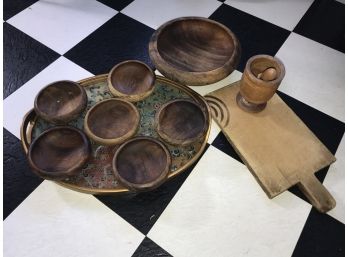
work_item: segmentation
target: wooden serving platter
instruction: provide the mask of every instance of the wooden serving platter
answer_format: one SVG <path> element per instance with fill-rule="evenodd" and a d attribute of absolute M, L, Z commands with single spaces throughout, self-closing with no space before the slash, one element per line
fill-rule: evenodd
<path fill-rule="evenodd" d="M 291 109 L 287 106 L 276 93 L 267 104 L 266 109 L 259 113 L 249 113 L 242 110 L 237 106 L 236 99 L 240 87 L 239 81 L 206 95 L 206 99 L 211 108 L 213 118 L 218 123 L 226 137 L 255 177 L 260 185 L 269 197 L 272 198 L 283 192 L 293 185 L 298 184 L 303 193 L 307 196 L 313 206 L 323 213 L 335 207 L 335 201 L 328 191 L 317 179 L 313 173 L 329 165 L 335 161 L 335 157 L 330 152 L 309 129 Z"/>
<path fill-rule="evenodd" d="M 155 129 L 155 115 L 157 111 L 163 104 L 176 99 L 187 99 L 193 101 L 202 108 L 207 118 L 208 125 L 205 135 L 200 139 L 194 142 L 184 146 L 180 145 L 172 145 L 164 142 L 170 153 L 172 161 L 170 167 L 168 178 L 171 178 L 183 172 L 197 160 L 204 150 L 210 133 L 211 116 L 209 107 L 203 97 L 189 88 L 171 81 L 161 76 L 157 76 L 153 93 L 145 99 L 134 103 L 140 114 L 140 124 L 135 136 L 149 136 L 161 140 Z M 92 154 L 86 164 L 78 174 L 65 180 L 57 182 L 60 185 L 80 192 L 94 194 L 111 194 L 125 192 L 129 190 L 118 182 L 115 177 L 112 170 L 112 159 L 119 146 L 103 146 L 91 141 L 92 145 Z M 68 125 L 82 129 L 85 115 L 88 110 L 98 102 L 109 99 L 113 97 L 108 89 L 107 78 L 107 74 L 104 74 L 79 81 L 78 83 L 86 90 L 88 101 L 86 110 L 76 119 L 70 122 Z M 43 132 L 54 125 L 47 122 L 38 117 L 34 110 L 30 110 L 24 118 L 21 128 L 21 136 L 22 146 L 27 154 L 31 142 Z"/>

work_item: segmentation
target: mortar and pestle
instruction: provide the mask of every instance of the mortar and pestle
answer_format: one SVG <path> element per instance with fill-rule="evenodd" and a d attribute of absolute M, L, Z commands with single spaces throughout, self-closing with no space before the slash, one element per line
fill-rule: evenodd
<path fill-rule="evenodd" d="M 275 93 L 285 75 L 285 68 L 282 62 L 278 58 L 267 55 L 255 55 L 249 59 L 247 63 L 244 71 L 242 77 L 240 85 L 240 91 L 237 95 L 236 100 L 239 107 L 243 110 L 248 112 L 255 113 L 262 111 L 266 107 L 267 103 L 272 97 Z"/>

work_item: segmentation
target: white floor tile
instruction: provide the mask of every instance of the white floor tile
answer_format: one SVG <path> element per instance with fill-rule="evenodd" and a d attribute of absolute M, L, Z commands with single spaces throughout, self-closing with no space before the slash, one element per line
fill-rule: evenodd
<path fill-rule="evenodd" d="M 242 76 L 242 73 L 236 70 L 233 72 L 228 76 L 226 78 L 219 81 L 215 83 L 203 86 L 190 86 L 191 89 L 202 95 L 206 95 L 209 93 L 224 87 L 229 85 L 235 82 L 240 80 Z"/>
<path fill-rule="evenodd" d="M 281 48 L 276 55 L 283 61 L 286 69 L 286 74 L 284 79 L 280 86 L 279 90 L 317 109 L 339 120 L 344 121 L 344 89 L 345 85 L 344 80 L 345 75 L 344 71 L 345 61 L 345 55 L 342 53 L 311 40 L 297 34 L 292 33 Z"/>
<path fill-rule="evenodd" d="M 20 128 L 23 117 L 28 111 L 34 107 L 34 100 L 36 95 L 39 91 L 41 89 L 50 83 L 59 80 L 71 80 L 75 81 L 92 76 L 92 74 L 64 57 L 61 57 L 55 61 L 13 93 L 5 99 L 3 103 L 4 113 L 3 125 L 6 129 L 19 138 L 20 136 Z"/>
<path fill-rule="evenodd" d="M 309 204 L 290 193 L 286 192 L 270 201 L 245 166 L 212 146 L 210 146 L 205 154 L 180 189 L 149 233 L 149 237 L 176 257 L 185 256 L 268 256 L 289 257 L 293 251 L 311 208 Z"/>
<path fill-rule="evenodd" d="M 209 144 L 213 144 L 212 143 L 221 130 L 220 128 L 214 120 L 212 118 L 211 130 L 209 135 L 208 142 Z"/>
<path fill-rule="evenodd" d="M 225 3 L 229 5 L 252 15 L 272 23 L 288 30 L 292 31 L 301 19 L 311 5 L 314 0 L 293 0 L 261 1 L 248 1 L 230 0 L 226 0 Z"/>
<path fill-rule="evenodd" d="M 328 213 L 330 215 L 345 224 L 345 135 L 341 142 L 335 155 L 337 159 L 335 163 L 330 166 L 327 176 L 326 176 L 323 184 L 329 191 L 336 200 L 336 207 Z"/>
<path fill-rule="evenodd" d="M 199 1 L 191 0 L 135 0 L 129 5 L 124 9 L 121 12 L 143 23 L 152 28 L 157 29 L 161 25 L 167 21 L 178 17 L 185 16 L 196 16 L 209 17 L 221 4 L 221 2 L 214 0 L 203 0 Z"/>
<path fill-rule="evenodd" d="M 145 236 L 91 195 L 81 194 L 61 187 L 49 181 L 44 181 L 4 222 L 4 255 L 8 257 L 17 256 L 49 256 L 53 257 L 58 256 L 131 256 Z"/>
<path fill-rule="evenodd" d="M 104 5 L 97 1 L 93 0 L 46 0 L 37 2 L 10 19 L 7 22 L 54 50 L 60 54 L 64 54 L 66 52 L 99 27 L 117 13 L 117 11 Z"/>

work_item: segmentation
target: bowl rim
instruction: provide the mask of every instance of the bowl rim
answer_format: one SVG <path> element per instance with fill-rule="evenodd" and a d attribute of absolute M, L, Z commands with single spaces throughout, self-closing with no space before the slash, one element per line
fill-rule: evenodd
<path fill-rule="evenodd" d="M 47 85 L 38 92 L 35 98 L 34 103 L 34 109 L 38 116 L 47 121 L 56 124 L 67 123 L 72 120 L 84 110 L 87 106 L 87 95 L 85 89 L 80 85 L 76 82 L 69 80 L 59 80 L 51 83 Z M 61 115 L 49 115 L 40 109 L 38 102 L 39 99 L 42 93 L 50 87 L 53 86 L 59 83 L 68 83 L 72 86 L 73 86 L 77 87 L 82 95 L 82 99 L 81 102 L 76 109 L 73 110 L 68 113 Z M 61 87 L 56 87 L 59 88 Z"/>
<path fill-rule="evenodd" d="M 165 141 L 170 144 L 175 145 L 185 145 L 190 144 L 198 140 L 203 137 L 206 132 L 208 127 L 207 120 L 208 118 L 206 114 L 202 109 L 202 108 L 199 104 L 195 102 L 190 99 L 175 99 L 165 103 L 160 107 L 156 113 L 155 118 L 155 129 L 159 136 Z M 204 126 L 202 130 L 197 136 L 183 140 L 180 140 L 174 139 L 162 131 L 161 127 L 160 118 L 162 112 L 170 105 L 177 102 L 186 102 L 191 104 L 197 107 L 201 112 L 204 118 Z"/>
<path fill-rule="evenodd" d="M 144 99 L 150 95 L 153 92 L 155 84 L 156 77 L 154 71 L 145 63 L 141 61 L 137 60 L 127 60 L 117 64 L 112 68 L 108 74 L 107 78 L 107 82 L 109 90 L 111 94 L 117 97 L 121 97 L 131 102 L 139 101 Z M 121 66 L 129 64 L 130 63 L 136 63 L 141 65 L 145 67 L 149 72 L 152 78 L 152 82 L 150 85 L 150 89 L 144 92 L 137 94 L 126 94 L 121 92 L 113 86 L 111 76 L 112 78 L 113 73 Z"/>
<path fill-rule="evenodd" d="M 90 142 L 85 134 L 81 130 L 71 126 L 55 126 L 48 129 L 41 133 L 38 137 L 34 139 L 30 146 L 28 150 L 27 157 L 30 165 L 35 172 L 41 177 L 50 179 L 54 178 L 58 179 L 59 178 L 65 178 L 74 174 L 79 171 L 81 167 L 85 164 L 89 157 L 91 151 L 91 147 Z M 32 158 L 32 154 L 37 143 L 40 140 L 48 134 L 58 130 L 69 130 L 79 134 L 83 141 L 83 146 L 86 153 L 77 163 L 68 169 L 63 171 L 51 172 L 46 171 L 42 169 L 36 165 Z"/>
<path fill-rule="evenodd" d="M 285 66 L 281 60 L 278 57 L 265 54 L 259 54 L 253 56 L 249 58 L 245 66 L 245 72 L 242 73 L 245 77 L 244 73 L 248 73 L 247 75 L 249 79 L 253 82 L 255 87 L 270 86 L 274 86 L 278 87 L 280 82 L 282 81 L 285 75 L 286 71 Z M 269 61 L 269 63 L 273 63 L 279 70 L 278 76 L 276 79 L 269 81 L 265 81 L 260 78 L 257 77 L 252 71 L 252 67 L 251 67 L 254 62 L 259 60 L 261 59 Z"/>
<path fill-rule="evenodd" d="M 151 61 L 153 62 L 158 70 L 167 77 L 175 81 L 193 86 L 205 85 L 217 82 L 226 77 L 235 70 L 239 62 L 241 54 L 241 48 L 239 40 L 236 36 L 229 28 L 222 24 L 218 22 L 204 17 L 194 16 L 184 16 L 186 17 L 181 17 L 170 20 L 161 25 L 152 35 L 149 44 L 149 53 Z M 181 21 L 189 21 L 187 20 L 201 21 L 216 25 L 225 31 L 227 35 L 229 35 L 233 42 L 234 46 L 234 50 L 232 54 L 228 60 L 221 66 L 215 69 L 207 71 L 188 71 L 180 70 L 170 64 L 164 60 L 159 52 L 158 47 L 158 39 L 162 32 L 169 26 L 174 23 Z M 204 82 L 197 82 L 191 78 L 192 76 L 204 78 Z M 176 76 L 171 76 L 165 70 L 176 70 L 177 72 Z"/>
<path fill-rule="evenodd" d="M 171 163 L 171 156 L 169 151 L 165 144 L 159 140 L 155 138 L 147 136 L 137 136 L 126 141 L 117 149 L 112 160 L 112 168 L 115 176 L 117 180 L 130 190 L 133 191 L 142 191 L 151 190 L 156 188 L 166 181 L 166 179 L 169 174 L 170 167 Z M 140 141 L 145 140 L 150 141 L 156 144 L 161 147 L 164 152 L 166 156 L 166 164 L 165 168 L 161 173 L 156 179 L 146 183 L 139 184 L 130 182 L 122 177 L 118 171 L 116 163 L 119 155 L 122 150 L 129 144 L 135 141 Z"/>
<path fill-rule="evenodd" d="M 117 98 L 111 98 L 99 102 L 97 103 L 88 110 L 84 118 L 84 130 L 87 136 L 94 141 L 100 144 L 105 145 L 116 145 L 122 143 L 132 136 L 137 132 L 140 120 L 140 115 L 138 109 L 130 102 L 126 100 Z M 110 101 L 120 103 L 127 105 L 134 112 L 136 125 L 125 134 L 119 137 L 112 138 L 108 139 L 100 137 L 94 134 L 90 129 L 88 125 L 88 120 L 92 111 L 98 107 L 99 107 L 107 102 L 112 102 Z"/>

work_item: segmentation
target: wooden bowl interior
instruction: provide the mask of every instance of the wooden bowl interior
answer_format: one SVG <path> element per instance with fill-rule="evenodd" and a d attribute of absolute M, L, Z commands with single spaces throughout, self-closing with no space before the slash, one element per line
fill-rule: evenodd
<path fill-rule="evenodd" d="M 180 100 L 178 101 L 174 101 L 165 106 L 162 110 L 161 108 L 158 118 L 158 124 L 160 132 L 165 134 L 169 138 L 175 141 L 184 141 L 190 139 L 194 139 L 198 137 L 203 134 L 206 126 L 206 119 L 204 114 L 199 106 L 189 101 Z"/>
<path fill-rule="evenodd" d="M 163 172 L 166 172 L 169 166 L 168 159 L 167 155 L 164 149 L 159 144 L 154 141 L 147 139 L 138 139 L 140 140 L 135 140 L 128 143 L 118 152 L 117 157 L 114 164 L 120 177 L 121 177 L 128 182 L 134 184 L 145 184 L 150 183 L 154 181 L 160 177 Z"/>
<path fill-rule="evenodd" d="M 40 111 L 48 116 L 57 117 L 61 116 L 65 116 L 75 112 L 79 109 L 85 100 L 85 93 L 76 84 L 66 81 L 62 81 L 50 85 L 40 92 L 37 98 L 36 103 L 37 107 Z"/>
<path fill-rule="evenodd" d="M 134 95 L 143 93 L 151 90 L 154 85 L 155 78 L 153 72 L 145 65 L 141 63 L 129 61 L 121 64 L 114 69 L 111 74 L 111 83 L 114 88 L 118 91 L 124 94 L 129 95 Z"/>
<path fill-rule="evenodd" d="M 88 127 L 92 133 L 98 137 L 105 139 L 110 139 L 117 138 L 121 137 L 138 125 L 137 116 L 135 110 L 131 107 L 129 103 L 123 101 L 115 100 L 106 101 L 96 105 L 91 110 L 88 116 L 87 123 Z"/>
<path fill-rule="evenodd" d="M 221 27 L 213 23 L 201 20 L 187 19 L 189 20 L 179 20 L 164 28 L 158 38 L 157 44 L 158 52 L 165 61 L 179 70 L 193 72 L 202 72 L 209 71 L 222 67 L 230 58 L 235 48 L 233 40 L 229 34 Z"/>
<path fill-rule="evenodd" d="M 269 68 L 273 68 L 276 70 L 277 76 L 278 77 L 281 73 L 281 67 L 279 63 L 275 60 L 269 57 L 258 57 L 250 63 L 250 70 L 255 77 L 259 76 L 257 75 L 263 72 L 267 69 Z"/>
<path fill-rule="evenodd" d="M 89 147 L 87 142 L 80 133 L 75 130 L 66 128 L 59 128 L 46 133 L 41 136 L 37 139 L 32 147 L 30 158 L 33 164 L 39 169 L 50 173 L 61 172 L 65 172 L 77 167 L 82 164 L 87 159 L 89 151 Z"/>

